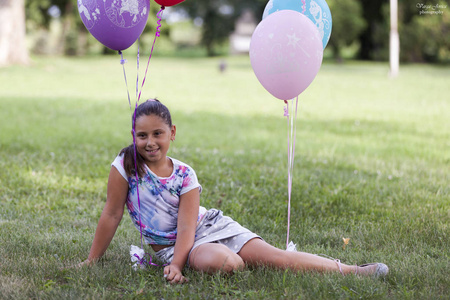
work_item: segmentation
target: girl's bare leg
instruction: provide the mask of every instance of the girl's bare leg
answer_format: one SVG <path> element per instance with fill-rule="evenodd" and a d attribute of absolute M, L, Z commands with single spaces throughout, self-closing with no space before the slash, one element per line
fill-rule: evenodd
<path fill-rule="evenodd" d="M 253 266 L 264 265 L 276 268 L 285 269 L 291 269 L 295 271 L 307 271 L 330 272 L 340 272 L 339 265 L 343 274 L 354 274 L 357 267 L 340 263 L 338 264 L 336 261 L 308 253 L 300 252 L 294 252 L 282 250 L 275 247 L 258 238 L 255 238 L 246 243 L 238 254 L 243 260 L 246 263 Z"/>
<path fill-rule="evenodd" d="M 189 263 L 192 268 L 198 271 L 206 272 L 211 274 L 219 271 L 227 273 L 230 273 L 237 270 L 242 270 L 245 264 L 242 258 L 227 247 L 223 245 L 215 243 L 206 243 L 195 248 L 192 252 L 189 259 Z"/>

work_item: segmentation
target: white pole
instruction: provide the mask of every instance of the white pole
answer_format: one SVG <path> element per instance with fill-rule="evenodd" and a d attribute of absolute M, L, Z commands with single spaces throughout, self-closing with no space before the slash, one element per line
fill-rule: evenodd
<path fill-rule="evenodd" d="M 400 46 L 398 30 L 398 19 L 397 15 L 398 7 L 398 0 L 390 0 L 390 70 L 389 74 L 391 78 L 397 77 L 399 72 L 399 62 Z"/>

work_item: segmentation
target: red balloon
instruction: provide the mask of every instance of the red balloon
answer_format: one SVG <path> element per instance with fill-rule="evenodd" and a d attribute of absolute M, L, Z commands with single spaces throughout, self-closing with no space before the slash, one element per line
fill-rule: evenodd
<path fill-rule="evenodd" d="M 178 4 L 184 1 L 185 0 L 155 0 L 155 2 L 163 6 L 173 6 Z"/>

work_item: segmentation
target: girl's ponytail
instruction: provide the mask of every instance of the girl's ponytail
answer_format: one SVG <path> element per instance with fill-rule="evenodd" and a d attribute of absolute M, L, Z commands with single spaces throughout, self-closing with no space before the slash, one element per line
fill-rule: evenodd
<path fill-rule="evenodd" d="M 134 149 L 134 145 L 132 144 L 127 147 L 123 148 L 120 153 L 120 155 L 124 154 L 124 158 L 123 163 L 124 169 L 128 177 L 134 177 L 135 173 L 136 173 L 135 168 Z M 137 152 L 136 153 L 136 163 L 138 170 L 138 176 L 142 178 L 145 174 L 145 163 L 141 155 Z"/>

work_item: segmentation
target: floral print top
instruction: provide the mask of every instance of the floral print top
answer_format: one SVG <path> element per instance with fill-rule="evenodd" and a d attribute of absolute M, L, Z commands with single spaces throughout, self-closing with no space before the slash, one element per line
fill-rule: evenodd
<path fill-rule="evenodd" d="M 177 225 L 178 211 L 180 196 L 196 188 L 201 192 L 201 188 L 194 170 L 186 164 L 175 159 L 169 157 L 173 164 L 173 173 L 168 177 L 160 177 L 155 174 L 146 166 L 146 174 L 143 178 L 139 178 L 139 202 L 138 200 L 136 179 L 135 176 L 128 177 L 123 166 L 123 155 L 118 155 L 112 164 L 127 181 L 129 188 L 126 203 L 126 207 L 133 222 L 137 229 L 141 227 L 143 237 L 148 244 L 169 245 L 175 244 L 177 233 Z M 200 220 L 206 211 L 206 208 L 200 206 L 198 220 Z"/>

